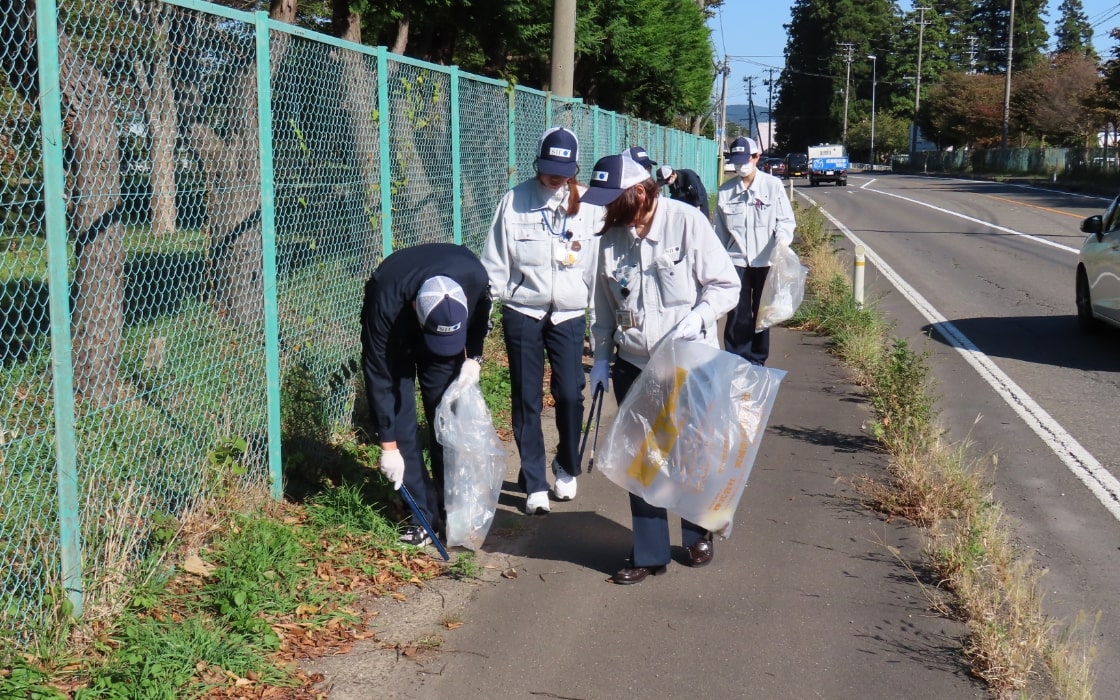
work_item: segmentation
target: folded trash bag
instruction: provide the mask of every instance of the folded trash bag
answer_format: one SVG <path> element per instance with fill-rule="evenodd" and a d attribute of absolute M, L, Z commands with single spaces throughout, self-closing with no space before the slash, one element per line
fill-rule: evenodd
<path fill-rule="evenodd" d="M 480 548 L 493 521 L 506 469 L 506 451 L 494 429 L 491 416 L 478 384 L 456 379 L 446 391 L 436 411 L 435 422 L 436 439 L 444 446 L 445 507 L 447 514 L 447 546 L 463 546 L 475 551 Z"/>
<path fill-rule="evenodd" d="M 792 318 L 803 300 L 808 269 L 801 264 L 797 255 L 788 244 L 779 244 L 773 250 L 770 268 L 759 296 L 759 309 L 756 319 L 756 333 Z"/>
<path fill-rule="evenodd" d="M 666 509 L 709 530 L 728 537 L 740 497 L 749 477 L 784 371 L 753 365 L 737 356 L 701 343 L 667 340 L 656 346 L 648 364 L 633 384 L 607 434 L 596 464 L 607 478 L 650 503 Z"/>

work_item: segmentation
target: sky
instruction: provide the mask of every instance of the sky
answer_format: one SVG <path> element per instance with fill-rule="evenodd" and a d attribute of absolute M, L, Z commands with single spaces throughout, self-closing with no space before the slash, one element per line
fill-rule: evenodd
<path fill-rule="evenodd" d="M 764 109 L 768 98 L 768 89 L 762 82 L 772 77 L 776 81 L 783 66 L 786 35 L 783 26 L 790 21 L 790 2 L 781 0 L 725 0 L 724 5 L 708 23 L 718 60 L 727 55 L 730 66 L 730 74 L 728 80 L 728 104 L 744 104 L 748 103 L 745 77 L 752 76 L 756 107 Z M 1083 10 L 1094 30 L 1094 45 L 1101 58 L 1109 58 L 1114 44 L 1108 33 L 1111 29 L 1120 25 L 1120 3 L 1115 0 L 1082 0 Z M 1046 20 L 1052 36 L 1061 0 L 1048 0 Z M 723 79 L 717 77 L 715 88 L 717 96 Z M 912 5 L 904 0 L 899 4 L 908 11 Z"/>

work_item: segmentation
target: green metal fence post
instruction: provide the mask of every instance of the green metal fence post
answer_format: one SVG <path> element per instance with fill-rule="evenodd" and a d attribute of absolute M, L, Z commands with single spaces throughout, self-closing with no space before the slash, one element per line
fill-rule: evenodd
<path fill-rule="evenodd" d="M 596 105 L 591 105 L 592 115 L 592 163 L 597 162 L 600 157 L 599 132 L 599 120 L 600 108 Z"/>
<path fill-rule="evenodd" d="M 51 348 L 56 449 L 55 464 L 58 488 L 58 518 L 62 584 L 75 616 L 82 615 L 83 591 L 81 556 L 82 545 L 79 512 L 79 488 L 76 451 L 72 348 L 70 317 L 69 255 L 65 201 L 65 180 L 57 5 L 54 0 L 39 0 L 36 13 L 44 181 L 43 185 L 47 242 Z"/>
<path fill-rule="evenodd" d="M 545 92 L 545 130 L 546 130 L 552 127 L 552 91 Z"/>
<path fill-rule="evenodd" d="M 388 256 L 392 251 L 392 218 L 390 116 L 390 108 L 388 88 L 388 48 L 380 45 L 377 49 L 377 88 L 379 143 L 379 158 L 382 238 L 382 256 Z"/>
<path fill-rule="evenodd" d="M 462 244 L 462 187 L 461 154 L 460 105 L 460 97 L 459 86 L 460 74 L 458 66 L 452 65 L 449 70 L 450 90 L 450 122 L 452 142 L 452 158 L 453 190 L 452 194 L 453 204 L 453 239 L 456 244 Z"/>
<path fill-rule="evenodd" d="M 260 164 L 263 301 L 265 344 L 265 373 L 267 392 L 267 423 L 270 494 L 274 500 L 280 501 L 283 496 L 281 437 L 281 415 L 279 337 L 277 266 L 277 249 L 275 219 L 275 187 L 273 138 L 269 17 L 267 12 L 260 11 L 255 14 L 259 159 Z"/>
<path fill-rule="evenodd" d="M 507 87 L 508 107 L 508 120 L 507 127 L 508 149 L 508 160 L 507 164 L 508 176 L 508 186 L 512 189 L 517 183 L 516 130 L 516 118 L 515 114 L 516 100 L 516 87 L 510 82 Z"/>

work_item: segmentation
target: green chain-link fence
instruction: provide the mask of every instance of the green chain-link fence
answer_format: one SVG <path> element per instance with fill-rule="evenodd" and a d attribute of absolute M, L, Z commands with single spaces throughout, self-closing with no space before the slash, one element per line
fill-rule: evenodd
<path fill-rule="evenodd" d="M 28 642 L 58 614 L 109 603 L 112 592 L 195 504 L 238 479 L 281 493 L 282 385 L 298 379 L 314 387 L 328 425 L 348 422 L 355 396 L 360 298 L 365 279 L 389 250 L 428 241 L 457 241 L 479 250 L 499 198 L 511 184 L 531 176 L 537 139 L 549 125 L 568 125 L 579 134 L 584 178 L 597 158 L 632 145 L 644 145 L 656 160 L 696 170 L 714 190 L 718 150 L 713 142 L 537 91 L 333 39 L 251 14 L 192 0 L 110 4 L 91 0 L 13 0 L 0 18 L 3 56 L 0 146 L 2 221 L 0 259 L 0 628 Z"/>

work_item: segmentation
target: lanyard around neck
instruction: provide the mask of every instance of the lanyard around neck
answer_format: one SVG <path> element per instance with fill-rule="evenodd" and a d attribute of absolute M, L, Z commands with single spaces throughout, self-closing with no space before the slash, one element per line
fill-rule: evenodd
<path fill-rule="evenodd" d="M 550 209 L 545 208 L 540 210 L 544 225 L 551 235 L 556 236 L 564 240 L 568 239 L 569 235 L 567 231 L 568 222 L 568 218 L 566 214 L 563 217 L 561 228 L 559 232 L 556 231 L 549 220 Z"/>

